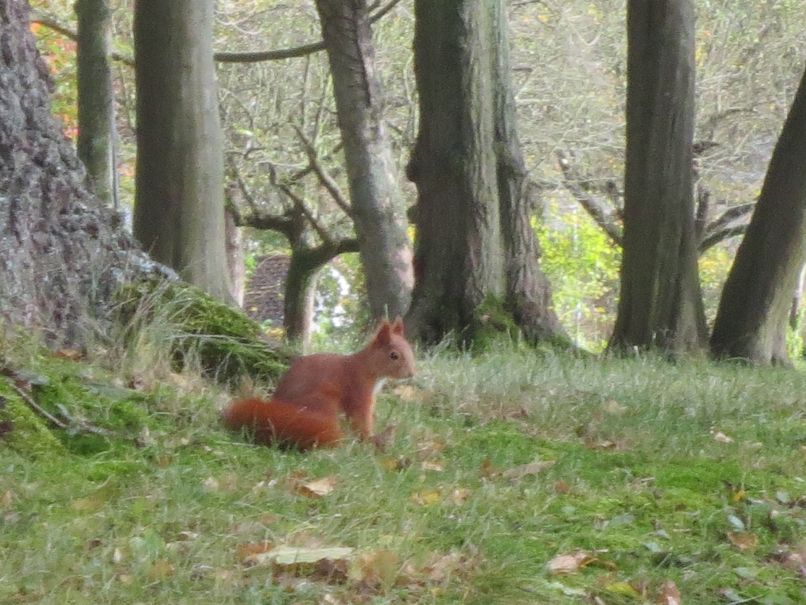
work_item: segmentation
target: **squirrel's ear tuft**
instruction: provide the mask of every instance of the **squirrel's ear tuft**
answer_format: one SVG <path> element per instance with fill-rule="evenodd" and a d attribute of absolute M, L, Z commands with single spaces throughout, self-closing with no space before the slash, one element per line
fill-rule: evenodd
<path fill-rule="evenodd" d="M 391 339 L 392 327 L 388 320 L 383 320 L 379 327 L 375 336 L 373 342 L 379 345 L 388 345 Z"/>
<path fill-rule="evenodd" d="M 405 329 L 403 321 L 401 317 L 397 316 L 394 321 L 391 325 L 392 333 L 397 335 L 404 336 Z"/>

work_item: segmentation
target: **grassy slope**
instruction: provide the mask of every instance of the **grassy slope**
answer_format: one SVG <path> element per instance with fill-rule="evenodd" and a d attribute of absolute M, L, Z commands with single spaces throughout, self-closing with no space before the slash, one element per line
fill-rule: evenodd
<path fill-rule="evenodd" d="M 378 410 L 378 426 L 397 423 L 397 435 L 388 452 L 379 456 L 360 444 L 304 455 L 248 445 L 218 428 L 213 392 L 180 381 L 132 391 L 96 386 L 105 380 L 101 371 L 59 361 L 59 371 L 74 372 L 79 379 L 49 379 L 67 385 L 55 398 L 78 405 L 89 400 L 85 413 L 93 421 L 139 437 L 138 442 L 64 437 L 70 454 L 31 459 L 8 448 L 0 448 L 0 603 L 585 603 L 597 596 L 605 604 L 656 602 L 663 582 L 674 581 L 685 603 L 797 603 L 806 600 L 806 584 L 794 553 L 806 551 L 806 376 L 802 372 L 639 360 L 582 361 L 505 352 L 472 359 L 443 355 L 423 361 L 414 384 L 386 391 Z M 278 545 L 354 547 L 358 553 L 347 578 L 244 564 L 245 551 L 265 541 Z M 550 559 L 582 549 L 593 559 L 575 574 L 553 575 L 546 570 Z M 335 476 L 335 490 L 321 498 L 306 498 L 294 486 L 305 479 Z M 502 474 L 537 459 L 557 461 L 551 468 L 517 477 Z"/>

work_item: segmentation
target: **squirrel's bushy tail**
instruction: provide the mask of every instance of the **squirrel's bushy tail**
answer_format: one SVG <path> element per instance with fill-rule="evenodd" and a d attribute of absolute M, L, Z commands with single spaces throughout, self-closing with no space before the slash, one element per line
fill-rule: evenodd
<path fill-rule="evenodd" d="M 296 447 L 302 450 L 335 444 L 344 437 L 336 418 L 309 411 L 302 407 L 293 405 L 274 399 L 268 402 L 258 399 L 244 399 L 232 402 L 222 413 L 222 420 L 229 429 L 253 431 L 254 441 L 264 444 L 276 444 Z"/>

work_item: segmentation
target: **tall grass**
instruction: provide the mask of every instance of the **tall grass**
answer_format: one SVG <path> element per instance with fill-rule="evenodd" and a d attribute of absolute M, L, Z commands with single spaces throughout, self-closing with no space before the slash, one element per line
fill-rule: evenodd
<path fill-rule="evenodd" d="M 655 603 L 671 581 L 687 603 L 799 603 L 806 595 L 797 557 L 803 557 L 806 516 L 806 375 L 797 371 L 684 362 L 672 364 L 653 358 L 586 360 L 503 349 L 477 357 L 443 352 L 420 359 L 418 376 L 410 383 L 387 387 L 377 411 L 377 426 L 397 425 L 396 436 L 384 454 L 358 443 L 305 455 L 252 445 L 220 430 L 216 411 L 226 393 L 175 379 L 142 387 L 138 395 L 145 417 L 124 430 L 141 439 L 121 439 L 87 453 L 72 452 L 57 459 L 35 459 L 0 449 L 0 602 L 87 603 Z M 356 550 L 342 571 L 251 564 L 243 553 L 264 543 L 304 547 L 347 546 Z M 587 552 L 579 567 L 566 575 L 552 573 L 548 566 L 558 555 Z M 299 484 L 321 477 L 334 477 L 334 491 L 316 499 L 305 495 Z M 90 372 L 95 383 L 115 376 L 75 363 L 76 380 Z"/>

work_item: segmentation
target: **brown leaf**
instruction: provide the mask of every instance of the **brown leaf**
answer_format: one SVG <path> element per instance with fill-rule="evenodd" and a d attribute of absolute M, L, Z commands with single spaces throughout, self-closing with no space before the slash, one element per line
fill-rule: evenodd
<path fill-rule="evenodd" d="M 147 577 L 152 581 L 158 581 L 165 580 L 174 576 L 175 574 L 175 566 L 170 561 L 163 559 L 158 559 L 152 564 L 147 573 Z"/>
<path fill-rule="evenodd" d="M 295 492 L 308 498 L 321 498 L 333 492 L 338 482 L 337 476 L 333 475 L 310 481 L 297 483 L 294 488 Z"/>
<path fill-rule="evenodd" d="M 554 491 L 559 494 L 566 494 L 570 493 L 572 489 L 570 484 L 562 480 L 554 481 Z"/>
<path fill-rule="evenodd" d="M 547 565 L 549 572 L 553 574 L 567 574 L 574 573 L 585 567 L 595 560 L 593 556 L 589 551 L 579 550 L 574 552 L 555 556 Z"/>
<path fill-rule="evenodd" d="M 383 468 L 389 471 L 399 471 L 410 467 L 413 462 L 409 458 L 402 456 L 395 458 L 386 456 L 380 459 L 379 462 Z"/>
<path fill-rule="evenodd" d="M 72 361 L 77 361 L 82 359 L 85 355 L 80 351 L 75 349 L 69 348 L 63 348 L 55 352 L 54 356 L 58 358 L 67 360 Z"/>
<path fill-rule="evenodd" d="M 465 503 L 471 494 L 471 490 L 467 488 L 455 488 L 451 494 L 451 500 L 455 505 L 459 506 Z"/>
<path fill-rule="evenodd" d="M 400 557 L 395 551 L 388 549 L 381 549 L 360 555 L 357 562 L 360 576 L 360 580 L 365 586 L 389 588 L 395 583 L 400 569 Z"/>
<path fill-rule="evenodd" d="M 662 585 L 656 602 L 660 605 L 682 605 L 681 595 L 676 585 L 673 581 L 667 581 Z"/>
<path fill-rule="evenodd" d="M 0 498 L 0 506 L 4 509 L 10 509 L 12 506 L 16 497 L 15 493 L 10 490 L 6 490 Z"/>
<path fill-rule="evenodd" d="M 273 548 L 273 544 L 268 541 L 261 541 L 263 542 L 241 544 L 237 546 L 235 556 L 238 561 L 243 564 L 253 564 L 252 557 L 269 551 Z"/>
<path fill-rule="evenodd" d="M 730 542 L 740 550 L 745 551 L 754 549 L 758 543 L 758 537 L 754 534 L 750 532 L 727 532 L 727 537 Z"/>
<path fill-rule="evenodd" d="M 492 478 L 496 474 L 496 470 L 491 461 L 489 457 L 483 460 L 480 466 L 480 473 L 481 477 L 487 479 Z"/>

